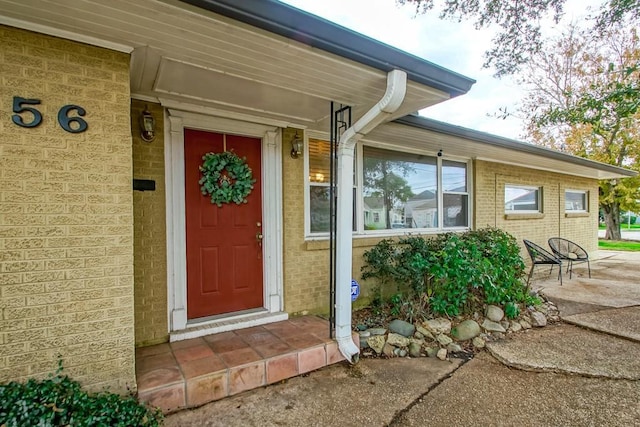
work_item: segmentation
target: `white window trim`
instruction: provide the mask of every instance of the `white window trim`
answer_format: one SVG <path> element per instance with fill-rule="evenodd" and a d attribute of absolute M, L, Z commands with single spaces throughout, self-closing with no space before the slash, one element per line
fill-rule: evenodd
<path fill-rule="evenodd" d="M 382 144 L 364 139 L 357 143 L 355 149 L 356 161 L 354 186 L 357 199 L 356 208 L 356 229 L 353 233 L 353 238 L 385 237 L 400 236 L 414 234 L 439 234 L 452 231 L 465 231 L 472 229 L 473 219 L 473 179 L 473 160 L 469 158 L 439 156 L 437 151 L 427 153 L 423 151 L 409 149 L 388 144 Z M 438 201 L 438 228 L 418 228 L 371 230 L 364 230 L 363 187 L 361 183 L 363 171 L 363 149 L 364 145 L 393 151 L 406 152 L 433 156 L 437 162 L 437 171 L 439 184 L 437 193 Z M 308 129 L 305 133 L 304 166 L 304 220 L 305 240 L 309 241 L 320 240 L 327 240 L 329 232 L 312 233 L 310 227 L 310 189 L 311 183 L 309 177 L 309 139 L 316 139 L 329 141 L 329 134 Z M 442 208 L 444 193 L 466 195 L 468 199 L 468 226 L 450 227 L 443 227 L 444 212 Z M 443 191 L 442 184 L 442 163 L 447 160 L 466 164 L 467 192 L 459 192 Z"/>
<path fill-rule="evenodd" d="M 230 118 L 216 117 L 182 110 L 167 108 L 165 112 L 166 125 L 165 134 L 166 203 L 167 213 L 167 273 L 169 332 L 181 331 L 193 326 L 202 325 L 195 334 L 182 336 L 178 339 L 190 338 L 208 333 L 207 327 L 218 332 L 239 327 L 243 321 L 252 327 L 256 322 L 265 322 L 283 319 L 281 314 L 284 306 L 283 280 L 282 199 L 282 134 L 279 128 L 269 123 L 254 123 Z M 219 325 L 219 320 L 199 322 L 187 321 L 186 240 L 185 231 L 184 128 L 244 135 L 262 139 L 262 190 L 264 195 L 268 193 L 268 197 L 263 197 L 263 252 L 264 272 L 263 276 L 264 304 L 262 312 L 272 317 L 263 317 L 257 320 L 243 313 L 236 314 L 231 313 L 223 318 L 233 321 L 234 325 Z"/>
<path fill-rule="evenodd" d="M 527 190 L 537 190 L 537 200 L 538 210 L 508 210 L 504 207 L 504 213 L 508 215 L 531 214 L 541 214 L 544 212 L 543 207 L 543 186 L 528 185 L 505 183 L 504 187 L 503 198 L 506 194 L 507 187 L 522 189 Z M 506 205 L 506 196 L 503 204 Z"/>
<path fill-rule="evenodd" d="M 588 190 L 566 189 L 565 190 L 565 203 L 564 210 L 565 208 L 565 213 L 585 213 L 589 212 L 589 192 Z M 566 194 L 569 193 L 584 194 L 584 205 L 585 209 L 581 210 L 567 210 L 566 207 Z"/>

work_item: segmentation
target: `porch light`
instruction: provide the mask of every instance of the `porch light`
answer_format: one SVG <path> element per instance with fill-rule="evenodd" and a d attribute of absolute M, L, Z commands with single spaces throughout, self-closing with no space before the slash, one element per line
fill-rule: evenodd
<path fill-rule="evenodd" d="M 155 138 L 155 120 L 151 113 L 145 104 L 145 108 L 140 117 L 140 121 L 141 137 L 143 141 L 148 142 L 152 142 Z"/>
<path fill-rule="evenodd" d="M 298 131 L 296 129 L 296 132 L 294 136 L 291 141 L 291 150 L 290 154 L 292 158 L 296 159 L 300 156 L 301 156 L 303 152 L 304 144 L 303 139 L 298 135 Z"/>

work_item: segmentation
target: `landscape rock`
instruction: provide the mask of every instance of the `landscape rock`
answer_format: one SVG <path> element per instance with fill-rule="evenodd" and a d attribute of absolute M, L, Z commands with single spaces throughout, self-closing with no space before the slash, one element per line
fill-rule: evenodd
<path fill-rule="evenodd" d="M 512 321 L 508 329 L 508 331 L 513 332 L 517 332 L 521 330 L 522 330 L 522 326 L 519 322 L 515 321 Z"/>
<path fill-rule="evenodd" d="M 421 326 L 417 326 L 416 331 L 422 335 L 423 335 L 423 338 L 425 338 L 433 340 L 435 339 L 434 335 L 428 330 L 425 328 Z"/>
<path fill-rule="evenodd" d="M 440 349 L 437 347 L 427 347 L 425 350 L 426 353 L 428 357 L 436 357 L 438 352 Z"/>
<path fill-rule="evenodd" d="M 421 356 L 422 343 L 418 341 L 412 340 L 414 341 L 411 341 L 408 348 L 410 356 L 416 358 Z"/>
<path fill-rule="evenodd" d="M 436 357 L 441 360 L 446 360 L 447 354 L 447 350 L 445 349 L 439 349 L 436 354 Z"/>
<path fill-rule="evenodd" d="M 390 322 L 388 326 L 390 332 L 396 333 L 405 337 L 411 337 L 415 333 L 416 327 L 412 324 L 403 320 L 395 319 Z"/>
<path fill-rule="evenodd" d="M 441 345 L 445 346 L 453 342 L 453 340 L 448 336 L 444 334 L 441 334 L 437 336 L 436 339 Z"/>
<path fill-rule="evenodd" d="M 532 312 L 532 314 L 538 312 L 538 313 L 547 314 L 548 312 L 548 308 L 546 304 L 541 304 L 535 307 L 535 311 Z"/>
<path fill-rule="evenodd" d="M 482 328 L 489 332 L 499 332 L 503 333 L 506 332 L 505 328 L 499 323 L 492 321 L 486 318 L 482 324 Z"/>
<path fill-rule="evenodd" d="M 504 317 L 504 311 L 500 307 L 493 305 L 488 305 L 485 311 L 485 317 L 494 322 L 500 322 Z"/>
<path fill-rule="evenodd" d="M 528 321 L 523 319 L 519 321 L 519 322 L 523 329 L 528 330 L 526 329 L 531 329 L 532 327 L 531 323 Z"/>
<path fill-rule="evenodd" d="M 369 346 L 367 342 L 367 338 L 360 337 L 359 341 L 360 349 L 365 349 L 369 348 Z"/>
<path fill-rule="evenodd" d="M 465 320 L 451 330 L 451 334 L 455 339 L 459 341 L 463 341 L 471 339 L 479 335 L 481 331 L 480 327 L 475 320 L 467 319 L 469 320 Z"/>
<path fill-rule="evenodd" d="M 446 346 L 447 351 L 450 353 L 458 353 L 463 351 L 462 347 L 458 344 L 453 342 Z"/>
<path fill-rule="evenodd" d="M 375 336 L 384 335 L 387 333 L 387 329 L 385 328 L 370 328 L 366 331 L 369 332 L 371 336 Z"/>
<path fill-rule="evenodd" d="M 536 311 L 531 313 L 532 326 L 537 327 L 543 327 L 547 325 L 547 320 L 545 316 L 541 313 Z"/>
<path fill-rule="evenodd" d="M 395 333 L 389 333 L 387 337 L 387 343 L 390 345 L 397 347 L 406 347 L 408 346 L 410 342 L 409 338 L 407 338 L 399 334 Z"/>
<path fill-rule="evenodd" d="M 407 350 L 403 349 L 399 349 L 399 351 L 398 355 L 401 357 L 406 357 L 408 353 Z"/>
<path fill-rule="evenodd" d="M 472 343 L 474 347 L 480 349 L 485 347 L 485 343 L 486 344 L 484 339 L 479 337 L 475 337 L 474 339 L 473 337 Z"/>
<path fill-rule="evenodd" d="M 448 319 L 442 318 L 435 319 L 431 319 L 423 322 L 423 326 L 434 334 L 436 335 L 441 334 L 449 334 L 451 330 L 451 323 Z"/>
<path fill-rule="evenodd" d="M 385 343 L 382 350 L 383 354 L 388 357 L 393 357 L 395 348 L 391 345 L 387 343 Z"/>
<path fill-rule="evenodd" d="M 376 335 L 370 337 L 366 339 L 366 341 L 370 348 L 374 350 L 377 354 L 381 354 L 383 349 L 386 342 L 385 336 L 381 335 Z"/>

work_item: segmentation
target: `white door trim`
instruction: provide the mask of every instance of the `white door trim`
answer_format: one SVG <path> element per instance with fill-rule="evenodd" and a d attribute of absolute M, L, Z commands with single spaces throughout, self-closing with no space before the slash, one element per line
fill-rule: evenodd
<path fill-rule="evenodd" d="M 181 331 L 194 325 L 192 321 L 187 322 L 186 234 L 185 211 L 184 128 L 194 129 L 260 138 L 262 142 L 262 149 L 263 249 L 264 271 L 263 275 L 264 303 L 263 313 L 277 313 L 283 310 L 283 270 L 282 211 L 282 172 L 282 131 L 271 124 L 252 123 L 230 118 L 217 117 L 181 110 L 168 108 L 165 115 L 167 125 L 165 132 L 165 161 L 167 253 L 168 312 L 169 320 L 169 332 Z M 233 313 L 228 318 L 235 317 Z"/>

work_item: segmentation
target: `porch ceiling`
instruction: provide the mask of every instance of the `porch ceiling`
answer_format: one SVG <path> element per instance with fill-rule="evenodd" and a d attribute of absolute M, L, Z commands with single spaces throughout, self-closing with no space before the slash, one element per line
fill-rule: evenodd
<path fill-rule="evenodd" d="M 0 23 L 11 25 L 105 46 L 119 46 L 132 52 L 131 89 L 134 96 L 184 101 L 211 107 L 263 116 L 306 127 L 325 130 L 327 126 L 330 100 L 352 106 L 355 120 L 378 101 L 385 91 L 386 72 L 291 39 L 176 0 L 63 0 L 0 0 Z M 409 80 L 406 99 L 395 118 L 450 98 L 451 93 Z"/>

